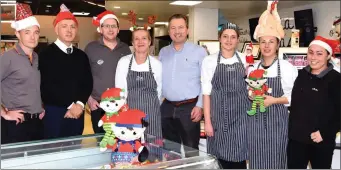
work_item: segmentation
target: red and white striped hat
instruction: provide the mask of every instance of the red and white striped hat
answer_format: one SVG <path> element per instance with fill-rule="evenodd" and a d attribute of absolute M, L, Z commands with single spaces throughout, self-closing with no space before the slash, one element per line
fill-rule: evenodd
<path fill-rule="evenodd" d="M 16 19 L 15 21 L 11 23 L 11 27 L 17 31 L 19 31 L 21 30 L 35 25 L 39 27 L 40 29 L 40 25 L 35 17 L 34 17 L 30 7 L 28 4 L 18 3 L 16 5 Z"/>

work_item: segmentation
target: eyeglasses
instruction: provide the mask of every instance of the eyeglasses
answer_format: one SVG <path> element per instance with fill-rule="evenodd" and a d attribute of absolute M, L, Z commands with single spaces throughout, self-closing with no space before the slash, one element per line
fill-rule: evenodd
<path fill-rule="evenodd" d="M 101 27 L 103 27 L 107 29 L 112 28 L 118 28 L 118 26 L 116 25 L 101 25 Z"/>

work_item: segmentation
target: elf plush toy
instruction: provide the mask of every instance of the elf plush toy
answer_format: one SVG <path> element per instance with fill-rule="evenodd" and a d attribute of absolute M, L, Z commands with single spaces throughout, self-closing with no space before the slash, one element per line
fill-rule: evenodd
<path fill-rule="evenodd" d="M 141 138 L 143 138 L 145 129 L 148 124 L 145 120 L 146 114 L 139 110 L 133 109 L 135 110 L 130 110 L 118 113 L 119 115 L 116 120 L 116 125 L 112 126 L 112 130 L 116 137 L 114 146 L 107 146 L 113 149 L 111 160 L 112 160 L 112 165 L 116 166 L 118 165 L 123 166 L 128 165 L 132 165 L 146 161 L 148 157 L 149 153 L 147 148 L 141 144 Z"/>
<path fill-rule="evenodd" d="M 117 88 L 110 88 L 103 93 L 101 97 L 100 107 L 105 111 L 105 114 L 98 123 L 99 128 L 103 125 L 103 126 L 105 133 L 104 137 L 100 143 L 100 150 L 104 152 L 107 148 L 108 143 L 111 147 L 114 143 L 115 136 L 112 132 L 112 127 L 115 123 L 118 116 L 119 112 L 128 110 L 128 106 L 124 103 L 126 103 L 126 94 L 123 89 Z"/>
<path fill-rule="evenodd" d="M 252 43 L 252 41 L 246 48 L 246 61 L 247 65 L 246 70 L 246 74 L 248 74 L 250 67 L 253 67 L 254 61 L 254 57 L 252 53 L 253 48 Z"/>
<path fill-rule="evenodd" d="M 272 89 L 268 87 L 265 83 L 267 82 L 267 79 L 263 76 L 266 74 L 265 70 L 261 69 L 256 69 L 250 73 L 248 78 L 246 80 L 249 86 L 248 92 L 249 96 L 253 96 L 254 98 L 251 110 L 250 110 L 246 112 L 250 115 L 255 115 L 257 111 L 257 104 L 260 108 L 260 112 L 265 112 L 266 110 L 264 104 L 264 96 L 266 92 L 269 93 L 271 93 Z"/>

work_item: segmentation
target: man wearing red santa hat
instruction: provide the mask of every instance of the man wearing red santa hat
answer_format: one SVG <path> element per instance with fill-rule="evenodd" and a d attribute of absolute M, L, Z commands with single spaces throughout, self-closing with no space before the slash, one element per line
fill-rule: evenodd
<path fill-rule="evenodd" d="M 64 4 L 62 4 L 61 9 L 53 23 L 58 39 L 40 53 L 39 66 L 41 73 L 41 86 L 42 100 L 44 104 L 46 112 L 44 120 L 44 134 L 45 138 L 64 137 L 78 135 L 82 135 L 84 124 L 84 117 L 83 112 L 84 106 L 92 90 L 93 83 L 89 61 L 86 53 L 71 45 L 77 33 L 78 25 L 77 20 Z"/>
<path fill-rule="evenodd" d="M 91 95 L 88 100 L 88 104 L 91 110 L 91 117 L 94 133 L 103 133 L 103 129 L 98 127 L 97 124 L 100 119 L 104 114 L 104 111 L 99 107 L 99 103 L 101 95 L 107 88 L 115 87 L 115 77 L 117 64 L 120 58 L 131 53 L 128 45 L 121 41 L 117 36 L 119 32 L 119 20 L 113 12 L 109 11 L 105 11 L 93 18 L 93 23 L 97 28 L 97 32 L 101 34 L 101 36 L 98 40 L 91 42 L 86 46 L 85 51 L 89 58 L 93 79 L 94 80 L 93 89 Z"/>
<path fill-rule="evenodd" d="M 33 15 L 29 5 L 25 4 L 17 3 L 16 8 L 16 20 L 10 25 L 15 30 L 15 34 L 19 41 L 14 48 L 0 55 L 0 68 L 1 90 L 2 93 L 1 98 L 1 131 L 1 143 L 21 142 L 42 139 L 42 122 L 41 120 L 44 116 L 44 112 L 41 101 L 40 92 L 40 80 L 38 66 L 38 55 L 34 52 L 34 48 L 37 46 L 40 33 L 40 25 Z"/>

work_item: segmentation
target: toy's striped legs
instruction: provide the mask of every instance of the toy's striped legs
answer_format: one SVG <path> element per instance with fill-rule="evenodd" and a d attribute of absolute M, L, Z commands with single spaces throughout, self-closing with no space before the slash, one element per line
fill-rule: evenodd
<path fill-rule="evenodd" d="M 264 98 L 262 97 L 259 98 L 261 99 L 258 99 L 260 109 L 260 113 L 261 111 L 262 113 L 266 111 L 264 104 Z"/>
<path fill-rule="evenodd" d="M 256 113 L 257 101 L 255 98 L 252 103 L 251 110 L 247 111 L 247 114 L 252 116 L 253 115 L 257 114 Z"/>
<path fill-rule="evenodd" d="M 103 128 L 105 132 L 105 134 L 101 142 L 100 143 L 100 147 L 105 148 L 107 146 L 108 142 L 109 138 L 110 140 L 110 135 L 112 131 L 111 130 L 111 124 L 105 123 L 103 124 Z"/>

